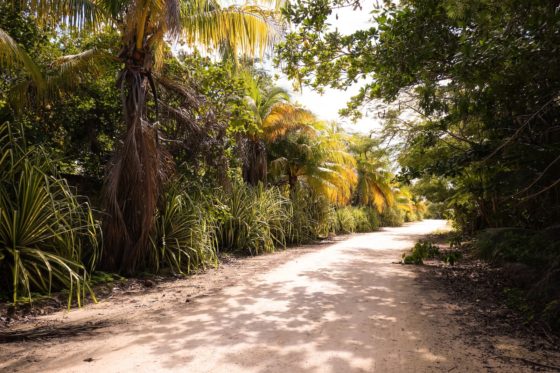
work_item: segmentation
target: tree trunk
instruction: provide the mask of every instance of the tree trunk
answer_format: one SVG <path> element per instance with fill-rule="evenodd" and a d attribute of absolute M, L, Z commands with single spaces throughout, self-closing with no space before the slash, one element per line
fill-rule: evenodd
<path fill-rule="evenodd" d="M 262 141 L 258 140 L 247 139 L 245 143 L 243 169 L 243 178 L 246 183 L 255 187 L 260 182 L 266 185 L 267 181 L 267 167 L 266 148 Z"/>
<path fill-rule="evenodd" d="M 146 109 L 146 99 L 153 58 L 151 53 L 136 50 L 133 42 L 121 51 L 119 56 L 125 65 L 119 76 L 118 83 L 123 95 L 123 112 L 127 130 L 122 147 L 114 157 L 105 187 L 106 210 L 108 214 L 104 222 L 104 246 L 102 265 L 107 270 L 128 274 L 133 273 L 144 264 L 149 252 L 150 236 L 153 225 L 162 179 L 160 171 L 161 156 L 158 150 L 157 130 L 148 120 Z"/>
<path fill-rule="evenodd" d="M 292 174 L 293 173 L 288 173 L 288 180 L 290 192 L 290 196 L 291 194 L 292 198 L 296 196 L 295 195 L 297 191 L 297 184 L 298 178 L 297 176 Z"/>

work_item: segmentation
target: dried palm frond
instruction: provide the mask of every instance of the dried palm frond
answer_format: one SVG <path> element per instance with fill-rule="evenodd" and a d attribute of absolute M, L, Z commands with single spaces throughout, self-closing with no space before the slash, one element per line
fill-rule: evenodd
<path fill-rule="evenodd" d="M 104 266 L 126 272 L 133 272 L 142 267 L 146 258 L 150 236 L 154 222 L 154 212 L 157 206 L 162 186 L 172 172 L 172 162 L 168 154 L 162 148 L 157 146 L 157 129 L 144 120 L 140 120 L 138 124 L 129 128 L 122 147 L 116 154 L 112 163 L 111 171 L 107 178 L 105 190 L 108 216 L 104 223 L 104 229 L 107 242 L 106 246 L 111 248 L 112 252 L 104 257 Z"/>

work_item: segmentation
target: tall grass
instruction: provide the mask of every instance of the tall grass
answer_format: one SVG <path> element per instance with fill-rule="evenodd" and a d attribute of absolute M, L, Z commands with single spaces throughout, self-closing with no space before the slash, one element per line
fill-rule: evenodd
<path fill-rule="evenodd" d="M 180 184 L 175 184 L 167 189 L 162 206 L 156 217 L 155 228 L 151 238 L 152 248 L 151 255 L 145 268 L 153 272 L 158 272 L 162 269 L 169 269 L 176 274 L 187 274 L 200 268 L 204 268 L 208 265 L 217 265 L 215 226 L 215 222 L 211 212 L 213 207 L 212 202 L 202 194 L 191 191 L 190 195 L 183 191 Z"/>
<path fill-rule="evenodd" d="M 365 207 L 347 206 L 337 210 L 336 215 L 337 219 L 336 224 L 336 232 L 344 234 L 358 232 L 371 232 L 376 230 L 380 227 L 379 217 L 375 209 L 370 207 Z"/>
<path fill-rule="evenodd" d="M 57 177 L 48 158 L 40 147 L 27 148 L 21 132 L 14 131 L 5 123 L 0 129 L 0 289 L 6 289 L 15 304 L 22 301 L 31 301 L 34 291 L 50 294 L 52 290 L 69 289 L 68 306 L 75 299 L 80 306 L 87 290 L 94 297 L 88 282 L 89 276 L 100 254 L 100 246 L 98 241 L 99 227 L 93 216 L 92 211 L 87 201 L 78 198 L 64 180 Z"/>
<path fill-rule="evenodd" d="M 356 223 L 353 212 L 354 208 L 352 207 L 346 207 L 336 210 L 337 221 L 336 228 L 336 233 L 346 234 L 355 232 L 356 228 Z"/>
<path fill-rule="evenodd" d="M 299 187 L 292 196 L 290 203 L 291 222 L 288 234 L 289 243 L 301 244 L 310 242 L 314 240 L 327 237 L 330 233 L 334 233 L 334 228 L 336 221 L 336 217 L 334 209 L 325 197 L 318 194 L 309 188 Z"/>
<path fill-rule="evenodd" d="M 396 227 L 401 226 L 404 222 L 404 215 L 402 211 L 396 207 L 392 206 L 392 207 L 385 208 L 379 217 L 381 226 L 390 227 Z"/>
<path fill-rule="evenodd" d="M 236 183 L 230 193 L 224 193 L 222 201 L 227 208 L 227 214 L 223 216 L 217 227 L 217 237 L 220 249 L 227 251 L 256 255 L 266 252 L 272 252 L 279 247 L 285 247 L 289 230 L 292 223 L 288 199 L 276 188 L 265 188 L 261 185 L 255 187 L 251 187 Z"/>

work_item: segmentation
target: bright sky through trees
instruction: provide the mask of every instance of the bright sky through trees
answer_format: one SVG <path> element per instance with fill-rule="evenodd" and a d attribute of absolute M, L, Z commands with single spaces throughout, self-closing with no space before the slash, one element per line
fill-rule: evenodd
<path fill-rule="evenodd" d="M 346 106 L 346 102 L 359 91 L 359 83 L 345 91 L 325 88 L 323 95 L 309 88 L 304 86 L 300 92 L 294 91 L 292 83 L 281 73 L 275 69 L 271 69 L 274 73 L 278 73 L 280 77 L 279 85 L 290 90 L 293 97 L 293 101 L 300 103 L 315 113 L 320 119 L 337 121 L 343 124 L 344 128 L 352 132 L 356 131 L 368 134 L 371 130 L 380 128 L 381 121 L 376 112 L 368 113 L 364 113 L 364 117 L 353 124 L 348 118 L 339 118 L 338 111 Z M 337 28 L 342 34 L 350 34 L 361 29 L 367 28 L 371 21 L 371 15 L 370 13 L 373 9 L 373 4 L 368 2 L 363 4 L 362 9 L 352 10 L 352 8 L 344 8 L 333 11 L 333 14 L 329 18 L 329 22 L 333 28 Z"/>

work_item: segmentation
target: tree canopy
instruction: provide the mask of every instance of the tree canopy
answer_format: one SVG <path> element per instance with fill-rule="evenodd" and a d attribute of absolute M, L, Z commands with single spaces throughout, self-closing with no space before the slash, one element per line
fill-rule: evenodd
<path fill-rule="evenodd" d="M 455 208 L 457 219 L 466 227 L 474 228 L 508 226 L 545 227 L 557 221 L 560 216 L 558 193 L 560 182 L 559 173 L 558 104 L 559 80 L 557 47 L 560 35 L 557 31 L 560 19 L 557 1 L 479 0 L 469 2 L 452 0 L 440 1 L 409 0 L 393 4 L 387 1 L 372 13 L 372 26 L 345 36 L 328 26 L 329 16 L 336 7 L 359 7 L 359 2 L 347 1 L 293 2 L 283 11 L 296 28 L 279 47 L 278 60 L 288 76 L 318 89 L 325 87 L 344 88 L 363 81 L 363 88 L 349 103 L 343 114 L 359 118 L 364 107 L 379 99 L 390 104 L 386 134 L 395 131 L 406 140 L 400 156 L 401 178 L 407 180 L 434 176 L 448 179 L 456 193 L 446 201 Z"/>

